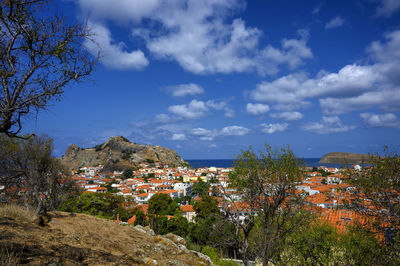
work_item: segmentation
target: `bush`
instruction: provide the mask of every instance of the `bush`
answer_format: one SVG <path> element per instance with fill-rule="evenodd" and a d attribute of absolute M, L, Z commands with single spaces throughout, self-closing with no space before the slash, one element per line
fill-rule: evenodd
<path fill-rule="evenodd" d="M 203 248 L 202 246 L 201 252 L 206 255 L 212 260 L 214 264 L 224 266 L 236 266 L 237 264 L 231 260 L 224 260 L 219 257 L 217 249 L 209 246 L 204 246 Z"/>

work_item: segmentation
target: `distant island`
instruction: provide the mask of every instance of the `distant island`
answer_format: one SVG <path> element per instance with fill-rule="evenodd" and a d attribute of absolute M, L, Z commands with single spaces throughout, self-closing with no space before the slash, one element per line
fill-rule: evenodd
<path fill-rule="evenodd" d="M 366 163 L 369 161 L 370 155 L 366 154 L 351 153 L 341 152 L 331 152 L 329 153 L 324 155 L 319 162 L 320 163 L 333 164 L 355 164 Z"/>

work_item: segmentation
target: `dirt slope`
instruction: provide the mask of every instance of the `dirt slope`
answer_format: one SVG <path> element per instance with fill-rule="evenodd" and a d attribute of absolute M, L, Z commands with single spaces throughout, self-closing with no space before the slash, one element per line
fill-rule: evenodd
<path fill-rule="evenodd" d="M 60 212 L 51 212 L 50 216 L 51 220 L 43 227 L 34 222 L 9 215 L 0 214 L 0 265 L 9 264 L 50 265 L 140 265 L 144 264 L 151 265 L 211 265 L 203 255 L 187 249 L 177 241 L 172 241 L 166 237 L 154 236 L 144 230 L 130 226 L 121 226 L 112 221 L 96 218 L 88 215 L 78 214 L 72 216 L 68 213 Z"/>

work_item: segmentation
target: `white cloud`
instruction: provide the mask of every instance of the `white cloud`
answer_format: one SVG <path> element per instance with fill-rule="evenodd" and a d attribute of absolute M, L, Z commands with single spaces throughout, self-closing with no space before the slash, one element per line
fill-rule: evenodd
<path fill-rule="evenodd" d="M 96 56 L 100 51 L 100 61 L 106 66 L 110 68 L 117 69 L 133 69 L 137 70 L 142 69 L 147 66 L 149 62 L 141 50 L 137 50 L 129 52 L 127 51 L 125 43 L 121 42 L 117 43 L 111 39 L 111 35 L 108 29 L 102 25 L 89 22 L 89 26 L 94 35 L 92 36 L 93 40 L 86 40 L 84 45 L 92 54 Z"/>
<path fill-rule="evenodd" d="M 185 134 L 178 133 L 174 133 L 172 136 L 171 140 L 179 141 L 186 140 L 186 138 Z"/>
<path fill-rule="evenodd" d="M 233 126 L 229 126 L 225 127 L 220 130 L 214 129 L 211 130 L 202 128 L 195 128 L 190 131 L 192 135 L 200 137 L 200 140 L 211 141 L 220 136 L 243 136 L 249 133 L 250 129 L 240 126 L 235 126 L 237 125 Z"/>
<path fill-rule="evenodd" d="M 380 109 L 391 111 L 400 109 L 400 91 L 395 89 L 391 90 L 381 90 L 369 92 L 355 97 L 343 98 L 344 99 L 334 98 L 330 98 L 320 99 L 319 102 L 322 109 L 325 114 L 335 115 L 336 114 L 341 114 L 357 110 L 367 109 L 376 106 L 382 108 Z"/>
<path fill-rule="evenodd" d="M 290 39 L 283 39 L 280 47 L 273 47 L 269 45 L 262 47 L 258 44 L 263 33 L 259 28 L 246 26 L 244 21 L 240 18 L 232 19 L 232 15 L 246 7 L 243 0 L 204 0 L 200 1 L 170 0 L 117 0 L 113 1 L 101 0 L 78 0 L 81 10 L 90 15 L 91 19 L 104 24 L 108 21 L 118 22 L 118 26 L 131 27 L 132 36 L 141 38 L 149 51 L 158 59 L 173 60 L 186 70 L 197 74 L 214 73 L 257 72 L 263 75 L 276 73 L 281 65 L 287 64 L 292 68 L 296 67 L 313 56 L 311 50 L 307 45 L 306 33 L 300 34 L 300 38 Z"/>
<path fill-rule="evenodd" d="M 321 71 L 316 79 L 310 79 L 303 73 L 292 74 L 282 77 L 271 82 L 262 82 L 257 85 L 255 90 L 250 92 L 250 99 L 271 103 L 275 103 L 274 108 L 280 110 L 291 110 L 307 106 L 310 103 L 305 99 L 326 96 L 332 96 L 341 98 L 359 94 L 365 91 L 371 90 L 372 86 L 378 81 L 380 77 L 371 66 L 347 65 L 341 69 L 336 73 L 328 73 Z"/>
<path fill-rule="evenodd" d="M 355 126 L 349 126 L 343 125 L 339 117 L 337 116 L 323 116 L 321 121 L 319 122 L 314 122 L 303 126 L 303 130 L 314 132 L 320 134 L 324 134 L 337 133 L 344 132 L 355 129 Z"/>
<path fill-rule="evenodd" d="M 190 84 L 183 84 L 171 86 L 166 87 L 165 90 L 169 92 L 174 97 L 183 97 L 188 95 L 192 95 L 202 94 L 204 93 L 204 89 L 200 86 L 196 84 L 192 83 L 188 83 Z"/>
<path fill-rule="evenodd" d="M 343 26 L 345 22 L 345 21 L 342 17 L 338 16 L 332 19 L 325 25 L 325 29 L 331 29 Z"/>
<path fill-rule="evenodd" d="M 381 114 L 365 113 L 361 113 L 360 116 L 368 126 L 375 127 L 393 127 L 400 128 L 400 121 L 396 115 L 392 113 Z"/>
<path fill-rule="evenodd" d="M 299 120 L 303 118 L 304 117 L 302 113 L 298 112 L 284 112 L 280 113 L 274 113 L 269 115 L 274 118 L 278 118 L 283 119 L 289 121 Z"/>
<path fill-rule="evenodd" d="M 208 100 L 206 103 L 207 106 L 212 109 L 219 110 L 224 110 L 225 114 L 224 112 L 225 117 L 234 117 L 234 111 L 228 104 L 228 100 L 223 100 L 219 101 L 215 100 Z"/>
<path fill-rule="evenodd" d="M 397 74 L 400 73 L 400 31 L 394 31 L 385 35 L 385 41 L 375 41 L 368 46 L 367 51 L 370 56 L 373 63 L 366 65 L 353 64 L 344 66 L 337 73 L 328 73 L 324 71 L 320 71 L 314 78 L 310 78 L 304 73 L 297 73 L 281 77 L 271 81 L 259 83 L 254 90 L 250 91 L 249 97 L 254 100 L 267 103 L 274 109 L 289 111 L 310 105 L 310 99 L 316 98 L 324 114 L 329 115 L 343 114 L 348 112 L 376 107 L 389 112 L 400 110 L 400 76 Z"/>
<path fill-rule="evenodd" d="M 174 119 L 169 116 L 170 115 L 164 114 L 157 114 L 155 120 L 156 122 L 167 123 L 171 122 Z"/>
<path fill-rule="evenodd" d="M 214 138 L 218 136 L 218 131 L 216 130 L 210 130 L 202 128 L 195 128 L 191 130 L 191 133 L 192 135 L 200 137 L 201 140 L 210 141 L 214 140 Z"/>
<path fill-rule="evenodd" d="M 177 105 L 170 106 L 168 109 L 170 112 L 180 117 L 187 119 L 197 119 L 203 117 L 208 111 L 209 110 L 206 105 L 203 101 L 192 100 L 189 104 Z"/>
<path fill-rule="evenodd" d="M 255 103 L 257 104 L 249 103 L 246 106 L 246 111 L 248 114 L 255 115 L 262 115 L 268 112 L 270 108 L 269 107 L 269 106 L 265 104 Z"/>
<path fill-rule="evenodd" d="M 288 124 L 286 123 L 274 123 L 268 124 L 262 123 L 264 124 L 260 124 L 259 127 L 262 132 L 268 134 L 272 134 L 278 132 L 282 132 L 286 130 L 288 126 Z"/>
<path fill-rule="evenodd" d="M 224 112 L 225 117 L 231 118 L 235 116 L 235 113 L 233 109 L 229 107 L 225 108 L 225 114 Z"/>
<path fill-rule="evenodd" d="M 378 16 L 389 17 L 400 8 L 400 1 L 396 0 L 377 0 L 375 1 L 380 2 L 379 6 L 377 8 L 376 13 Z"/>
<path fill-rule="evenodd" d="M 78 0 L 79 5 L 83 11 L 90 13 L 91 17 L 98 19 L 109 19 L 124 23 L 129 22 L 139 22 L 143 18 L 149 16 L 158 8 L 162 1 L 162 0 L 116 0 L 112 1 L 108 0 Z"/>
<path fill-rule="evenodd" d="M 220 135 L 229 136 L 243 136 L 249 133 L 250 131 L 249 129 L 241 126 L 228 126 L 221 129 L 220 134 Z"/>

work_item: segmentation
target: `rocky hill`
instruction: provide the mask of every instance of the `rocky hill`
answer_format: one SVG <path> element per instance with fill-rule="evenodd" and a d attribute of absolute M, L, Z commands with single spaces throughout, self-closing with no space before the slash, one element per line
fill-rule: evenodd
<path fill-rule="evenodd" d="M 212 265 L 211 260 L 203 254 L 187 249 L 183 238 L 172 234 L 163 236 L 155 235 L 151 230 L 138 226 L 134 227 L 117 225 L 114 221 L 106 220 L 83 214 L 73 214 L 62 212 L 49 212 L 46 219 L 51 219 L 40 226 L 36 223 L 31 221 L 31 216 L 24 214 L 24 210 L 14 210 L 19 206 L 12 206 L 10 210 L 0 210 L 0 265 L 18 265 L 22 264 L 37 265 L 181 265 Z"/>
<path fill-rule="evenodd" d="M 119 170 L 124 170 L 130 168 L 135 168 L 142 162 L 160 162 L 173 167 L 188 164 L 173 150 L 159 146 L 147 145 L 140 145 L 135 143 L 131 143 L 128 139 L 120 136 L 110 138 L 104 143 L 91 148 L 87 148 L 85 149 L 73 144 L 68 147 L 65 154 L 61 159 L 65 163 L 69 166 L 74 169 L 84 166 L 96 166 L 100 164 L 104 165 L 104 171 Z"/>
<path fill-rule="evenodd" d="M 319 162 L 320 163 L 345 164 L 343 163 L 352 164 L 356 164 L 365 163 L 369 161 L 369 155 L 367 154 L 350 153 L 340 152 L 332 152 L 323 156 Z"/>

